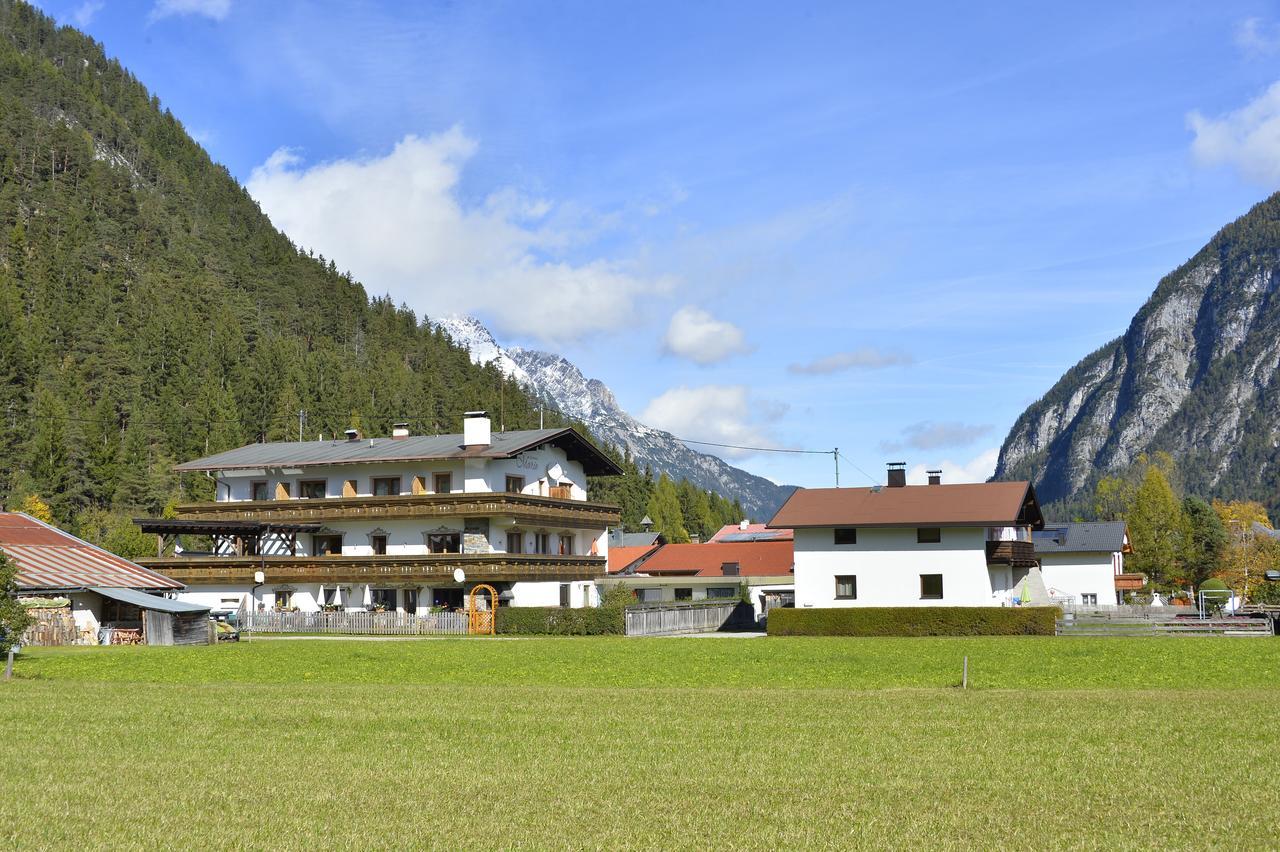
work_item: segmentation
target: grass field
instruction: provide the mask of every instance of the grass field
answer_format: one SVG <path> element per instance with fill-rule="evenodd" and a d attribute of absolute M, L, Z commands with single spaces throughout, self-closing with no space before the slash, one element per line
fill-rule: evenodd
<path fill-rule="evenodd" d="M 737 846 L 1118 847 L 1277 846 L 1276 800 L 1280 768 L 1280 641 L 1244 639 L 1004 639 L 567 639 L 380 642 L 264 641 L 212 648 L 32 650 L 20 661 L 17 681 L 0 685 L 0 730 L 8 743 L 0 768 L 0 847 L 320 846 L 677 847 Z M 964 655 L 969 655 L 973 690 L 955 689 Z"/>

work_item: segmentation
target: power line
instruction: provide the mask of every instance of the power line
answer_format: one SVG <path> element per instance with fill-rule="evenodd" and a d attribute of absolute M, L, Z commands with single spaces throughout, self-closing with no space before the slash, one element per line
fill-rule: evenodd
<path fill-rule="evenodd" d="M 802 454 L 832 455 L 834 450 L 816 450 L 789 448 L 777 448 L 745 446 L 676 438 L 683 443 L 706 446 L 762 452 L 768 452 Z"/>

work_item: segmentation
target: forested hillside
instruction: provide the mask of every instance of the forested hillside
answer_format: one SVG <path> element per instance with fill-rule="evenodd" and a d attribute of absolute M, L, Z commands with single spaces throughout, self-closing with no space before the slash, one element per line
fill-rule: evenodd
<path fill-rule="evenodd" d="M 301 251 L 276 229 L 227 170 L 214 162 L 148 90 L 94 41 L 21 3 L 0 0 L 0 423 L 0 498 L 11 508 L 38 494 L 58 522 L 123 551 L 132 548 L 128 515 L 159 512 L 171 500 L 210 497 L 210 481 L 194 476 L 180 482 L 170 471 L 172 463 L 250 442 L 334 434 L 355 424 L 370 434 L 388 434 L 392 422 L 407 420 L 418 433 L 459 431 L 464 410 L 486 407 L 509 429 L 538 426 L 538 405 L 494 367 L 480 367 L 424 318 L 367 292 L 332 261 Z M 637 523 L 659 487 L 632 464 L 626 476 L 593 483 L 593 497 L 621 502 L 626 520 Z M 687 530 L 734 519 L 732 503 L 683 486 Z M 558 414 L 547 413 L 547 426 L 563 424 Z"/>

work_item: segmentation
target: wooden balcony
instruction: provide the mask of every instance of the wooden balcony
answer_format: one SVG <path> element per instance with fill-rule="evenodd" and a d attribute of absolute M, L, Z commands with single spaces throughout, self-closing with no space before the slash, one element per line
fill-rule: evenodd
<path fill-rule="evenodd" d="M 1019 568 L 1028 568 L 1037 566 L 1038 562 L 1035 556 L 1034 544 L 1029 541 L 987 541 L 986 546 L 986 560 L 989 565 L 1006 565 Z"/>
<path fill-rule="evenodd" d="M 520 524 L 582 529 L 603 529 L 620 523 L 620 508 L 610 504 L 573 500 L 562 497 L 545 497 L 499 492 L 351 497 L 214 502 L 180 505 L 175 510 L 183 520 L 200 520 L 278 522 L 326 522 L 359 520 L 432 519 L 467 517 L 510 517 Z"/>
<path fill-rule="evenodd" d="M 419 555 L 290 557 L 286 556 L 234 556 L 162 557 L 138 559 L 138 563 L 188 585 L 253 583 L 255 571 L 264 571 L 267 583 L 383 583 L 420 581 L 424 584 L 453 585 L 453 571 L 461 567 L 468 581 L 565 581 L 595 579 L 606 575 L 606 559 L 598 556 L 572 556 L 498 553 L 494 554 L 423 554 Z"/>

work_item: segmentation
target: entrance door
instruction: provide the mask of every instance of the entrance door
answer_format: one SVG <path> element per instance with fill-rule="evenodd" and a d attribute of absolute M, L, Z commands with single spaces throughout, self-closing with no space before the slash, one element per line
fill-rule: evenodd
<path fill-rule="evenodd" d="M 419 590 L 415 588 L 404 590 L 404 611 L 409 614 L 416 614 L 417 610 Z"/>

